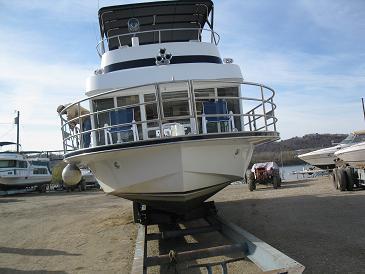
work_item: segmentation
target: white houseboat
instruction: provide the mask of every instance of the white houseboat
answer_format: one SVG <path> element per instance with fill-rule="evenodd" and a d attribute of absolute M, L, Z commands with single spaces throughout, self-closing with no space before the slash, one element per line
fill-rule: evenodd
<path fill-rule="evenodd" d="M 98 179 L 105 192 L 159 209 L 177 212 L 193 208 L 234 181 L 242 179 L 250 161 L 255 145 L 280 139 L 276 127 L 274 90 L 264 85 L 244 81 L 240 68 L 231 58 L 222 58 L 218 50 L 219 36 L 214 30 L 214 7 L 211 0 L 184 1 L 164 1 L 104 7 L 99 10 L 99 21 L 102 40 L 97 46 L 102 65 L 86 80 L 86 99 L 70 104 L 60 112 L 65 160 L 71 166 L 87 165 Z M 73 108 L 83 115 L 67 120 L 65 114 Z M 91 110 L 86 115 L 80 108 Z"/>

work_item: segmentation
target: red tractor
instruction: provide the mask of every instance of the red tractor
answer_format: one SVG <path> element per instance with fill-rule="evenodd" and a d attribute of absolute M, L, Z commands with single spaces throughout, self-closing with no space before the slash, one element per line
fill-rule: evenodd
<path fill-rule="evenodd" d="M 278 165 L 274 162 L 266 162 L 264 163 L 256 163 L 252 166 L 251 170 L 249 170 L 247 176 L 246 174 L 247 182 L 249 185 L 249 190 L 252 191 L 256 189 L 256 184 L 262 184 L 266 185 L 271 184 L 273 185 L 274 189 L 281 187 L 281 181 L 279 169 Z"/>

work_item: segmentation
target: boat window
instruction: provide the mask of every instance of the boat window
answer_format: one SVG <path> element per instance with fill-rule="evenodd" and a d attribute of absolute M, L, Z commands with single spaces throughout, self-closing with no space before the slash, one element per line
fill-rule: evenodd
<path fill-rule="evenodd" d="M 14 160 L 0 160 L 0 168 L 15 168 L 16 166 L 16 161 Z"/>
<path fill-rule="evenodd" d="M 44 161 L 33 160 L 31 161 L 32 165 L 40 166 L 44 166 L 48 167 L 48 162 Z"/>
<path fill-rule="evenodd" d="M 48 174 L 48 170 L 44 168 L 36 168 L 33 170 L 33 174 Z"/>
<path fill-rule="evenodd" d="M 18 164 L 17 164 L 19 168 L 27 168 L 27 166 L 28 166 L 26 161 L 18 161 Z"/>
<path fill-rule="evenodd" d="M 365 135 L 355 135 L 354 141 L 352 142 L 357 143 L 364 142 L 365 140 Z"/>
<path fill-rule="evenodd" d="M 352 134 L 350 134 L 340 143 L 343 144 L 349 144 L 353 143 L 354 137 L 356 137 Z"/>
<path fill-rule="evenodd" d="M 114 108 L 114 103 L 113 98 L 109 98 L 105 99 L 101 99 L 95 100 L 93 102 L 93 110 L 95 111 L 99 111 L 106 110 L 112 108 Z M 109 124 L 110 122 L 109 116 L 109 112 L 105 112 L 103 113 L 99 113 L 95 115 L 94 116 L 95 128 L 100 128 L 104 127 L 105 124 Z M 103 130 L 96 132 L 96 141 L 98 145 L 103 144 L 105 144 L 105 139 Z"/>
<path fill-rule="evenodd" d="M 163 109 L 165 118 L 166 117 L 190 116 L 189 105 L 188 91 L 177 91 L 169 92 L 171 91 L 167 92 L 162 92 Z"/>
<path fill-rule="evenodd" d="M 146 113 L 146 119 L 149 120 L 158 119 L 158 116 L 157 103 L 152 103 L 154 104 L 147 104 L 145 105 Z M 144 102 L 151 102 L 156 101 L 156 96 L 154 93 L 144 94 Z"/>
<path fill-rule="evenodd" d="M 222 88 L 217 88 L 217 91 L 218 97 L 236 97 L 231 99 L 227 98 L 221 99 L 227 102 L 227 106 L 228 110 L 233 112 L 233 114 L 239 114 L 241 113 L 240 108 L 240 100 L 238 99 L 239 95 L 239 91 L 238 87 L 226 87 Z M 236 116 L 237 117 L 234 117 L 235 126 L 240 132 L 241 128 L 240 117 Z"/>
<path fill-rule="evenodd" d="M 209 88 L 207 89 L 198 89 L 194 90 L 196 104 L 197 114 L 199 115 L 203 113 L 203 106 L 202 102 L 205 101 L 215 100 L 215 89 L 213 88 Z M 208 99 L 211 98 L 213 99 Z"/>
<path fill-rule="evenodd" d="M 117 97 L 117 106 L 119 107 L 131 105 L 140 103 L 139 102 L 139 96 L 137 95 L 129 95 L 131 96 L 127 96 Z M 135 121 L 139 121 L 141 120 L 140 113 L 140 107 L 138 106 L 134 106 L 136 107 L 132 107 L 134 111 L 134 119 Z"/>

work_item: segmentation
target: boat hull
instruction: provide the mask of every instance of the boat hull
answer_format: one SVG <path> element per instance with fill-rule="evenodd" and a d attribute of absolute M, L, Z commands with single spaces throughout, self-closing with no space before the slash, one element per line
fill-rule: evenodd
<path fill-rule="evenodd" d="M 343 147 L 339 145 L 337 146 L 331 147 L 314 151 L 307 153 L 299 155 L 298 156 L 300 159 L 308 163 L 313 166 L 315 166 L 322 169 L 331 169 L 335 168 L 335 160 L 336 158 L 334 154 L 337 151 Z"/>
<path fill-rule="evenodd" d="M 365 168 L 365 143 L 359 143 L 361 144 L 354 145 L 343 149 L 336 152 L 335 156 L 339 158 L 343 161 L 347 163 L 351 166 L 357 168 Z"/>
<path fill-rule="evenodd" d="M 169 211 L 185 211 L 197 206 L 232 182 L 242 179 L 251 159 L 255 143 L 271 140 L 274 138 L 251 138 L 220 138 L 208 140 L 196 140 L 181 142 L 172 142 L 150 146 L 140 146 L 122 149 L 111 149 L 90 153 L 85 153 L 65 158 L 68 163 L 85 164 L 91 169 L 105 191 L 110 194 L 157 208 Z"/>
<path fill-rule="evenodd" d="M 52 175 L 45 175 L 35 176 L 31 175 L 33 176 L 0 176 L 0 189 L 4 190 L 15 189 L 23 189 L 28 187 L 39 186 L 45 184 L 50 183 L 52 179 Z"/>

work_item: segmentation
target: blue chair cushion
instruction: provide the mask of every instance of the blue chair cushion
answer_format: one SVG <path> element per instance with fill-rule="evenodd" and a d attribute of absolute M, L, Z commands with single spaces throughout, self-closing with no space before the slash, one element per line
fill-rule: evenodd
<path fill-rule="evenodd" d="M 219 101 L 214 101 L 210 102 L 210 101 L 203 102 L 203 110 L 204 114 L 209 115 L 224 114 L 228 114 L 227 103 L 226 101 L 222 100 L 217 100 Z M 229 121 L 230 117 L 228 116 L 218 116 L 214 117 L 206 117 L 207 122 L 224 122 Z"/>
<path fill-rule="evenodd" d="M 132 123 L 134 119 L 134 112 L 133 108 L 128 108 L 126 109 L 121 109 L 110 112 L 110 118 L 111 126 L 117 125 L 119 124 Z M 115 132 L 126 131 L 131 130 L 132 125 L 124 125 L 126 126 L 114 127 L 109 129 L 110 132 Z"/>

